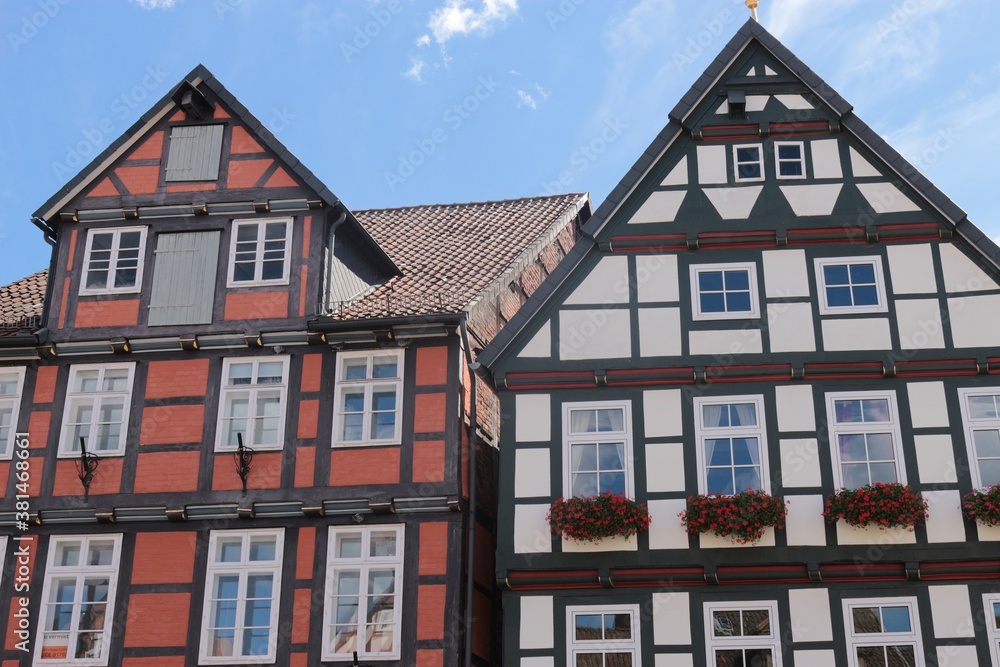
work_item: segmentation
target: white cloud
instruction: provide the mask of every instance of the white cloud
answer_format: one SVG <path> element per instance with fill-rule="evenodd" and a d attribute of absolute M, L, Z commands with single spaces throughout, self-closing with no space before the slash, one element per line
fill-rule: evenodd
<path fill-rule="evenodd" d="M 518 89 L 517 91 L 520 101 L 516 108 L 527 107 L 533 110 L 537 110 L 537 103 L 531 95 L 523 90 Z"/>
<path fill-rule="evenodd" d="M 469 0 L 447 0 L 445 5 L 432 12 L 428 25 L 437 43 L 443 44 L 455 36 L 476 33 L 488 36 L 496 23 L 503 23 L 507 18 L 518 13 L 517 0 L 481 0 L 479 9 L 468 7 Z"/>
<path fill-rule="evenodd" d="M 425 34 L 421 36 L 416 40 L 416 45 L 420 47 L 428 46 L 430 43 L 430 35 Z"/>
<path fill-rule="evenodd" d="M 402 73 L 402 75 L 414 81 L 419 83 L 423 81 L 423 73 L 427 65 L 425 61 L 418 59 L 412 59 L 412 64 L 410 69 Z"/>
<path fill-rule="evenodd" d="M 550 91 L 544 88 L 536 83 L 534 86 L 535 91 L 536 91 L 543 101 L 548 99 L 550 96 Z"/>
<path fill-rule="evenodd" d="M 634 51 L 636 47 L 647 47 L 657 40 L 663 30 L 673 23 L 675 4 L 673 0 L 641 0 L 621 18 L 613 19 L 606 35 L 607 43 L 614 49 L 625 49 L 629 51 Z"/>
<path fill-rule="evenodd" d="M 178 0 L 129 0 L 130 3 L 137 5 L 144 9 L 150 10 L 159 9 L 164 10 L 173 8 Z"/>

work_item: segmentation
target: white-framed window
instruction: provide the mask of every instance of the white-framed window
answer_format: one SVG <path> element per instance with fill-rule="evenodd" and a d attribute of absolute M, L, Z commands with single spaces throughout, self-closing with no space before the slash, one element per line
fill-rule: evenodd
<path fill-rule="evenodd" d="M 232 235 L 227 287 L 287 284 L 289 280 L 291 241 L 293 222 L 291 218 L 261 220 L 234 220 L 232 228 Z"/>
<path fill-rule="evenodd" d="M 764 165 L 762 144 L 750 144 L 733 146 L 734 173 L 736 182 L 752 182 L 764 180 Z"/>
<path fill-rule="evenodd" d="M 269 664 L 275 661 L 283 547 L 283 529 L 210 532 L 199 664 Z"/>
<path fill-rule="evenodd" d="M 750 666 L 781 667 L 781 656 L 777 601 L 741 601 L 737 602 L 710 602 L 704 604 L 707 654 L 707 664 L 711 667 Z"/>
<path fill-rule="evenodd" d="M 24 368 L 9 368 L 0 368 L 0 459 L 8 459 L 12 457 L 22 395 L 25 372 Z"/>
<path fill-rule="evenodd" d="M 563 404 L 564 478 L 564 496 L 569 497 L 591 497 L 607 492 L 622 494 L 630 497 L 634 497 L 633 480 L 631 401 L 571 403 Z"/>
<path fill-rule="evenodd" d="M 260 450 L 281 449 L 283 445 L 287 392 L 289 356 L 274 356 L 257 358 L 228 358 L 223 361 L 223 384 L 220 395 L 216 447 L 216 451 L 235 451 L 238 446 L 238 434 L 243 434 L 243 445 Z"/>
<path fill-rule="evenodd" d="M 769 480 L 767 458 L 767 447 L 763 395 L 694 398 L 699 476 L 699 492 L 714 495 L 730 495 L 750 489 L 769 491 Z"/>
<path fill-rule="evenodd" d="M 402 600 L 404 544 L 404 527 L 399 525 L 358 528 L 330 528 L 323 636 L 322 661 L 351 660 L 356 650 L 360 659 L 375 660 L 398 660 L 400 656 L 401 629 L 403 613 Z"/>
<path fill-rule="evenodd" d="M 784 180 L 806 179 L 805 151 L 803 142 L 774 142 L 776 178 Z"/>
<path fill-rule="evenodd" d="M 341 353 L 337 356 L 333 444 L 342 445 L 397 444 L 401 442 L 402 385 L 403 369 L 403 350 L 377 350 L 377 351 Z"/>
<path fill-rule="evenodd" d="M 960 389 L 959 393 L 967 446 L 974 487 L 983 488 L 1000 484 L 1000 387 L 991 389 Z"/>
<path fill-rule="evenodd" d="M 88 452 L 100 455 L 122 455 L 124 451 L 130 408 L 135 364 L 131 362 L 114 364 L 75 365 L 71 366 L 63 417 L 62 430 L 59 448 L 59 457 L 76 457 L 81 452 L 80 437 L 84 438 Z"/>
<path fill-rule="evenodd" d="M 759 318 L 760 314 L 757 284 L 757 269 L 755 263 L 744 263 L 691 265 L 692 305 L 694 320 L 751 319 Z"/>
<path fill-rule="evenodd" d="M 850 599 L 843 601 L 849 663 L 850 667 L 871 667 L 877 665 L 890 665 L 894 667 L 924 667 L 924 658 L 918 618 L 916 597 L 902 598 Z"/>
<path fill-rule="evenodd" d="M 983 595 L 985 614 L 985 623 L 989 639 L 992 664 L 995 667 L 1000 667 L 1000 594 L 996 593 Z"/>
<path fill-rule="evenodd" d="M 42 590 L 39 622 L 40 636 L 37 641 L 34 664 L 49 665 L 107 665 L 118 578 L 122 538 L 121 534 L 52 537 L 50 541 Z"/>
<path fill-rule="evenodd" d="M 567 616 L 567 664 L 571 667 L 639 667 L 642 663 L 641 654 L 639 605 L 594 605 L 590 606 L 568 606 L 566 610 Z"/>
<path fill-rule="evenodd" d="M 83 265 L 83 277 L 79 293 L 83 295 L 117 293 L 132 293 L 139 292 L 141 288 L 146 232 L 146 227 L 126 227 L 113 229 L 93 229 L 88 232 L 86 248 Z"/>
<path fill-rule="evenodd" d="M 876 257 L 832 257 L 814 259 L 820 297 L 819 304 L 821 314 L 829 315 L 883 312 L 887 312 L 887 303 L 881 258 Z"/>
<path fill-rule="evenodd" d="M 826 394 L 829 433 L 833 460 L 834 483 L 836 488 L 856 489 L 872 483 L 907 483 L 901 448 L 901 437 L 895 392 L 838 392 Z"/>

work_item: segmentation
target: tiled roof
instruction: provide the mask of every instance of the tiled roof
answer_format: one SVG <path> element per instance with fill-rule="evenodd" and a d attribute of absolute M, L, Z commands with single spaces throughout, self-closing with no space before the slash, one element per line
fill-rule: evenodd
<path fill-rule="evenodd" d="M 0 337 L 12 336 L 25 333 L 32 333 L 41 327 L 41 318 L 46 287 L 47 271 L 42 271 L 0 288 Z"/>

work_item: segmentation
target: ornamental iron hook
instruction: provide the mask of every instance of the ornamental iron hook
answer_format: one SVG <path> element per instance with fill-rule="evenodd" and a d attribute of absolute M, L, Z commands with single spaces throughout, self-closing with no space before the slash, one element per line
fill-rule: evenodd
<path fill-rule="evenodd" d="M 242 491 L 245 496 L 247 490 L 247 483 L 249 475 L 252 469 L 252 460 L 255 453 L 251 448 L 244 446 L 242 433 L 237 432 L 238 448 L 234 453 L 236 471 L 242 482 Z"/>
<path fill-rule="evenodd" d="M 85 436 L 80 436 L 80 458 L 76 465 L 78 476 L 84 488 L 84 501 L 89 500 L 89 491 L 90 485 L 99 465 L 100 458 L 95 454 L 88 452 L 85 443 Z"/>

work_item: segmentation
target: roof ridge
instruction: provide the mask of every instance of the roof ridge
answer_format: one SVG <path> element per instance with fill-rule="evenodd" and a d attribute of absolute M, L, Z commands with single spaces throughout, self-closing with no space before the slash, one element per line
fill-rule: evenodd
<path fill-rule="evenodd" d="M 551 195 L 540 195 L 528 197 L 505 198 L 505 199 L 464 202 L 421 204 L 404 205 L 392 207 L 382 207 L 359 209 L 350 209 L 356 214 L 383 211 L 396 211 L 413 209 L 444 208 L 470 206 L 482 206 L 492 204 L 498 204 L 513 203 L 539 200 L 556 200 L 564 198 L 578 198 L 589 194 L 581 191 L 581 193 L 562 193 Z"/>

